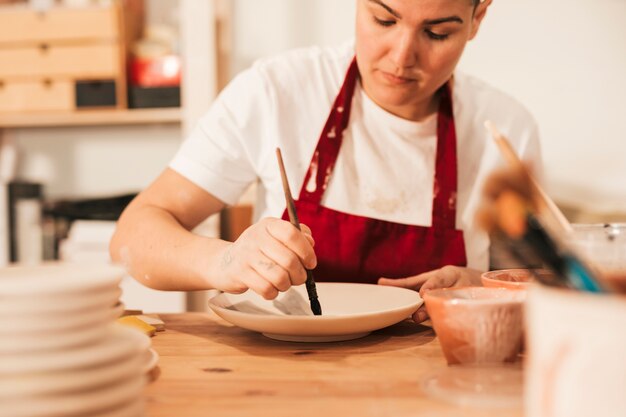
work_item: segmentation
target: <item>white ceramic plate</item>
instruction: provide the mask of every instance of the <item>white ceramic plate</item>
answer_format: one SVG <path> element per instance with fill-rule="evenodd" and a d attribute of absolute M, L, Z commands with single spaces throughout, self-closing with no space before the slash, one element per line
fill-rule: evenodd
<path fill-rule="evenodd" d="M 12 332 L 5 329 L 6 322 L 0 317 L 0 355 L 7 354 L 21 355 L 26 354 L 33 354 L 37 352 L 50 351 L 94 343 L 105 336 L 112 322 L 124 313 L 124 304 L 119 303 L 115 306 L 107 308 L 102 311 L 88 314 L 71 316 L 64 320 L 59 317 L 58 322 L 53 323 L 48 320 L 51 316 L 42 317 L 40 321 L 24 322 L 25 326 L 18 330 Z M 16 323 L 10 323 L 10 327 Z"/>
<path fill-rule="evenodd" d="M 129 403 L 122 405 L 113 409 L 108 409 L 104 411 L 97 413 L 87 415 L 84 417 L 145 417 L 145 405 L 144 400 L 142 396 L 138 396 L 132 399 Z"/>
<path fill-rule="evenodd" d="M 102 329 L 106 337 L 98 343 L 55 351 L 49 351 L 27 352 L 0 356 L 0 377 L 30 373 L 64 371 L 86 367 L 94 367 L 106 363 L 135 355 L 142 355 L 149 349 L 151 342 L 149 337 L 134 329 L 114 324 L 110 329 Z"/>
<path fill-rule="evenodd" d="M 122 289 L 116 286 L 109 288 L 100 288 L 90 292 L 46 294 L 32 295 L 24 294 L 20 296 L 10 296 L 2 298 L 0 305 L 0 318 L 32 315 L 72 313 L 85 310 L 101 308 L 106 308 L 116 304 L 122 294 Z"/>
<path fill-rule="evenodd" d="M 67 333 L 61 337 L 43 337 L 39 334 L 28 334 L 24 335 L 0 338 L 0 357 L 9 354 L 30 354 L 35 352 L 60 350 L 64 349 L 67 350 L 79 346 L 97 343 L 106 337 L 106 332 L 101 328 L 95 327 L 93 328 L 85 328 L 80 331 L 71 333 Z"/>
<path fill-rule="evenodd" d="M 12 297 L 25 295 L 31 298 L 35 298 L 39 295 L 46 294 L 63 294 L 89 292 L 118 286 L 126 272 L 120 267 L 108 264 L 86 264 L 58 262 L 32 266 L 11 266 L 0 270 L 0 301 Z"/>
<path fill-rule="evenodd" d="M 278 340 L 304 342 L 324 342 L 348 340 L 364 336 L 375 330 L 383 328 L 399 322 L 410 316 L 423 302 L 416 291 L 400 288 L 367 284 L 341 283 L 317 283 L 317 291 L 322 308 L 323 316 L 314 316 L 311 312 L 305 286 L 292 287 L 289 291 L 282 293 L 274 300 L 266 300 L 252 291 L 237 295 L 223 293 L 211 299 L 209 305 L 213 311 L 225 320 L 239 327 L 260 332 L 266 336 Z"/>
<path fill-rule="evenodd" d="M 144 375 L 138 374 L 130 378 L 125 379 L 113 384 L 101 386 L 95 389 L 72 393 L 53 396 L 46 396 L 26 401 L 21 398 L 16 398 L 3 401 L 2 415 L 17 417 L 52 416 L 108 416 L 108 411 L 116 411 L 123 408 L 133 400 L 137 400 L 141 395 L 146 382 Z"/>
<path fill-rule="evenodd" d="M 81 331 L 85 328 L 90 327 L 99 327 L 104 328 L 105 325 L 113 321 L 122 315 L 124 311 L 124 304 L 119 303 L 105 307 L 101 307 L 66 313 L 54 313 L 31 315 L 17 315 L 13 317 L 4 317 L 0 316 L 0 338 L 7 338 L 38 334 L 42 339 L 48 337 L 61 337 L 67 333 Z"/>
<path fill-rule="evenodd" d="M 144 354 L 142 358 L 142 373 L 146 374 L 153 370 L 157 366 L 159 358 L 158 354 L 153 348 L 149 348 Z"/>
<path fill-rule="evenodd" d="M 4 376 L 0 376 L 0 402 L 18 399 L 31 400 L 43 397 L 55 396 L 93 390 L 105 385 L 114 385 L 138 375 L 142 375 L 147 360 L 144 354 L 138 354 L 107 363 L 92 367 L 84 367 L 59 371 Z"/>

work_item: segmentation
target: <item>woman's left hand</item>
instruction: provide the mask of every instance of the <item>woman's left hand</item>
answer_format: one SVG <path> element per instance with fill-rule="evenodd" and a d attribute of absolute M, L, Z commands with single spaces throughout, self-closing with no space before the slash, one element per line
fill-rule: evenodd
<path fill-rule="evenodd" d="M 392 279 L 386 278 L 379 278 L 378 284 L 405 288 L 414 290 L 419 292 L 422 299 L 426 291 L 439 288 L 470 286 L 481 286 L 480 276 L 482 272 L 473 269 L 455 266 L 444 266 L 444 267 L 417 275 L 412 277 Z M 422 305 L 412 316 L 413 320 L 418 323 L 425 321 L 428 317 L 425 305 Z"/>

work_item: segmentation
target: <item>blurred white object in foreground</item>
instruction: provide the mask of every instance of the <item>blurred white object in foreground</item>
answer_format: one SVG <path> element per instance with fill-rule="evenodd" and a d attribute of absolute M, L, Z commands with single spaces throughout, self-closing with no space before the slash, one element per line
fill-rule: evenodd
<path fill-rule="evenodd" d="M 593 294 L 572 290 L 556 289 L 538 285 L 531 288 L 527 303 L 528 351 L 526 385 L 526 415 L 530 417 L 586 417 L 590 416 L 623 417 L 626 409 L 626 397 L 624 393 L 626 380 L 626 296 L 611 294 Z"/>

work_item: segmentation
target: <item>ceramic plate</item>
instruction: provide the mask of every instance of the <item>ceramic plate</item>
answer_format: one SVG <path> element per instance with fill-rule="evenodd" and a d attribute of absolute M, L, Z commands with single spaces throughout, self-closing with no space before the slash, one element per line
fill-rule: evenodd
<path fill-rule="evenodd" d="M 25 295 L 32 299 L 43 294 L 62 294 L 91 292 L 118 286 L 126 272 L 120 267 L 104 263 L 98 265 L 88 264 L 56 262 L 34 266 L 11 266 L 0 270 L 0 300 L 17 296 Z"/>
<path fill-rule="evenodd" d="M 150 348 L 144 353 L 142 360 L 142 369 L 141 367 L 143 373 L 148 373 L 152 371 L 156 367 L 158 363 L 159 357 L 158 353 L 152 348 Z"/>
<path fill-rule="evenodd" d="M 109 329 L 100 330 L 106 333 L 106 337 L 98 343 L 56 351 L 43 351 L 18 353 L 7 356 L 0 356 L 0 377 L 37 372 L 47 372 L 64 371 L 86 367 L 93 367 L 113 361 L 119 360 L 134 355 L 143 355 L 150 347 L 151 341 L 149 337 L 137 330 L 119 325 L 114 325 Z"/>
<path fill-rule="evenodd" d="M 86 328 L 99 327 L 104 328 L 106 324 L 110 323 L 122 315 L 124 311 L 124 304 L 118 302 L 114 305 L 83 310 L 75 312 L 59 314 L 50 313 L 37 315 L 17 315 L 13 317 L 0 316 L 0 338 L 7 338 L 38 334 L 40 338 L 55 337 L 62 337 L 64 334 L 81 331 Z"/>
<path fill-rule="evenodd" d="M 122 294 L 122 290 L 115 285 L 110 288 L 101 288 L 96 291 L 76 293 L 64 293 L 31 295 L 25 294 L 18 296 L 3 297 L 0 302 L 0 318 L 20 316 L 40 316 L 46 314 L 72 314 L 76 312 L 92 309 L 105 308 L 116 304 Z"/>
<path fill-rule="evenodd" d="M 145 417 L 145 406 L 144 401 L 142 396 L 138 396 L 130 401 L 129 403 L 120 406 L 113 409 L 108 409 L 99 413 L 90 414 L 85 417 Z"/>
<path fill-rule="evenodd" d="M 87 328 L 77 332 L 63 334 L 63 337 L 43 337 L 39 334 L 29 334 L 17 336 L 13 336 L 9 338 L 0 338 L 0 359 L 2 355 L 11 354 L 29 354 L 37 352 L 67 349 L 90 344 L 96 343 L 107 337 L 106 333 L 99 327 Z"/>
<path fill-rule="evenodd" d="M 3 401 L 2 415 L 19 417 L 34 416 L 108 416 L 110 411 L 115 411 L 119 408 L 123 408 L 133 400 L 137 401 L 140 396 L 145 385 L 145 377 L 139 373 L 132 377 L 124 379 L 116 383 L 97 387 L 96 389 L 79 391 L 74 393 L 51 396 L 43 396 L 26 401 L 19 397 Z"/>
<path fill-rule="evenodd" d="M 260 332 L 266 336 L 278 340 L 304 342 L 323 342 L 349 340 L 364 336 L 375 330 L 383 328 L 399 322 L 410 316 L 423 302 L 416 291 L 400 288 L 366 284 L 342 283 L 317 283 L 317 291 L 323 312 L 323 316 L 314 316 L 311 312 L 305 286 L 292 287 L 289 291 L 282 293 L 274 300 L 266 300 L 252 291 L 237 295 L 223 293 L 211 299 L 209 305 L 213 311 L 225 320 L 239 327 Z"/>
<path fill-rule="evenodd" d="M 146 359 L 145 354 L 138 354 L 119 359 L 108 363 L 92 366 L 48 372 L 38 372 L 4 376 L 0 375 L 0 402 L 18 398 L 27 399 L 33 399 L 48 396 L 61 395 L 94 390 L 105 385 L 113 385 L 138 375 L 145 373 Z"/>
<path fill-rule="evenodd" d="M 15 354 L 19 355 L 70 348 L 96 342 L 106 337 L 108 325 L 124 313 L 124 304 L 118 303 L 117 305 L 104 309 L 96 314 L 75 314 L 65 319 L 49 315 L 42 316 L 37 320 L 24 320 L 28 318 L 32 319 L 37 317 L 28 316 L 17 319 L 14 323 L 8 324 L 6 320 L 0 316 L 0 359 L 3 354 Z M 26 326 L 14 331 L 3 331 L 6 324 L 11 328 L 16 324 L 22 324 Z"/>

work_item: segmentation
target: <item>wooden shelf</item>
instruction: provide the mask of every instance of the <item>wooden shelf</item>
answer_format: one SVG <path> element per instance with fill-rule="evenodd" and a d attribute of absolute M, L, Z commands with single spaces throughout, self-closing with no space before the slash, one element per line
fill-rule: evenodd
<path fill-rule="evenodd" d="M 28 112 L 9 114 L 11 113 L 0 113 L 0 128 L 34 128 L 57 127 L 88 126 L 126 125 L 143 124 L 175 124 L 181 122 L 181 108 L 163 108 L 163 109 L 93 110 L 80 110 L 72 112 Z"/>

